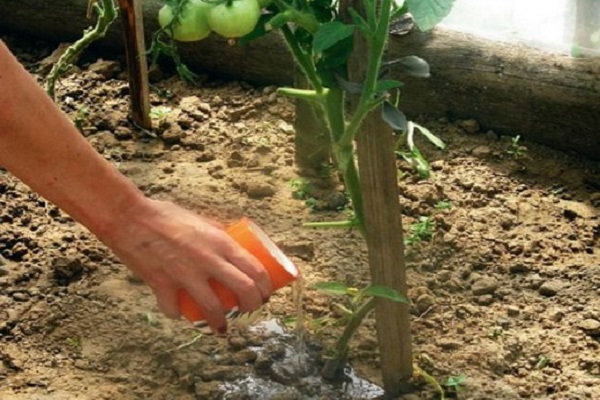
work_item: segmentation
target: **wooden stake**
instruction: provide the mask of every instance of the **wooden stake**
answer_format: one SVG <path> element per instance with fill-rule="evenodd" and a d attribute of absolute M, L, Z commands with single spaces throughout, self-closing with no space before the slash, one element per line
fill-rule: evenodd
<path fill-rule="evenodd" d="M 127 67 L 131 101 L 130 106 L 133 122 L 142 128 L 149 130 L 153 127 L 150 117 L 149 84 L 148 86 L 148 73 L 144 35 L 142 4 L 141 0 L 119 0 L 123 24 L 123 28 L 127 62 Z"/>
<path fill-rule="evenodd" d="M 392 288 L 407 297 L 407 287 L 402 222 L 400 211 L 396 164 L 394 151 L 395 143 L 391 128 L 382 120 L 380 110 L 375 110 L 367 116 L 359 133 L 356 141 L 367 237 L 371 280 L 373 284 Z M 410 383 L 413 373 L 409 306 L 382 299 L 377 299 L 375 311 L 376 315 L 376 327 L 380 353 L 382 376 L 386 397 L 391 398 L 410 391 Z M 366 70 L 366 60 L 364 55 L 368 53 L 367 43 L 361 35 L 355 35 L 354 48 L 349 64 L 349 79 L 354 82 L 363 82 Z M 346 3 L 358 10 L 364 10 L 362 0 L 342 0 L 341 6 Z"/>

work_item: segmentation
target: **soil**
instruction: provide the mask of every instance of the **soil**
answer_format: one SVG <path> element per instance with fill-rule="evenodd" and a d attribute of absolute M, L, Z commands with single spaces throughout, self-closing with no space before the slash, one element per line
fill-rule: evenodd
<path fill-rule="evenodd" d="M 340 335 L 340 327 L 314 328 L 316 319 L 334 315 L 337 300 L 310 287 L 318 281 L 341 281 L 360 288 L 369 282 L 366 249 L 358 232 L 343 230 L 310 230 L 302 223 L 345 218 L 343 191 L 337 185 L 313 202 L 310 187 L 298 194 L 299 173 L 294 166 L 294 106 L 274 93 L 275 87 L 254 87 L 243 82 L 224 82 L 206 78 L 194 88 L 163 72 L 154 71 L 152 100 L 156 130 L 143 133 L 128 121 L 128 87 L 122 71 L 122 60 L 99 61 L 89 54 L 58 84 L 56 101 L 79 125 L 91 144 L 151 197 L 171 200 L 198 212 L 228 223 L 246 214 L 260 224 L 303 270 L 302 308 L 307 329 L 302 338 L 277 324 L 296 315 L 291 287 L 281 289 L 253 320 L 239 320 L 226 338 L 206 334 L 184 321 L 171 321 L 160 316 L 150 290 L 138 280 L 91 234 L 6 172 L 0 173 L 0 397 L 5 400 L 62 399 L 356 399 L 379 398 L 380 375 L 373 317 L 369 317 L 352 342 L 350 360 L 353 370 L 350 381 L 337 385 L 318 380 L 319 354 Z M 451 377 L 465 380 L 448 396 L 461 399 L 600 399 L 600 174 L 600 164 L 526 142 L 519 158 L 514 156 L 511 138 L 481 131 L 476 121 L 424 120 L 424 124 L 449 145 L 443 152 L 421 143 L 434 175 L 421 181 L 403 160 L 398 160 L 400 197 L 406 234 L 421 215 L 434 222 L 431 239 L 413 240 L 407 249 L 415 364 L 442 383 Z M 5 36 L 5 40 L 31 72 L 41 77 L 54 46 Z M 415 378 L 415 391 L 400 399 L 439 399 L 439 393 L 421 377 Z"/>

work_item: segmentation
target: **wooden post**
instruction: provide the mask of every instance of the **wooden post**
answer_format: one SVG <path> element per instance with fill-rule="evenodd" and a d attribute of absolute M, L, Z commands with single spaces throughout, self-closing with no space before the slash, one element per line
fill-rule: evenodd
<path fill-rule="evenodd" d="M 295 162 L 299 169 L 301 174 L 312 175 L 330 161 L 330 139 L 326 127 L 316 114 L 314 106 L 304 100 L 296 100 L 294 125 L 295 131 Z M 300 88 L 308 88 L 307 77 L 296 67 L 295 76 L 295 87 Z"/>
<path fill-rule="evenodd" d="M 119 0 L 123 24 L 123 28 L 127 62 L 127 67 L 130 93 L 132 118 L 135 124 L 144 129 L 148 130 L 152 128 L 152 123 L 150 117 L 150 106 L 149 95 L 148 74 L 144 36 L 142 4 L 141 0 Z"/>
<path fill-rule="evenodd" d="M 367 236 L 367 242 L 372 283 L 392 288 L 407 297 L 406 270 L 405 266 L 403 232 L 399 201 L 397 170 L 394 151 L 395 143 L 391 128 L 382 120 L 380 110 L 375 110 L 366 118 L 357 138 L 357 150 Z M 410 382 L 413 372 L 409 306 L 377 298 L 375 313 L 377 334 L 380 352 L 381 368 L 384 388 L 387 397 L 395 397 L 410 390 Z M 349 63 L 349 79 L 355 83 L 365 80 L 367 44 L 362 35 L 356 34 L 352 56 Z M 349 4 L 357 10 L 363 10 L 362 0 L 348 0 Z"/>

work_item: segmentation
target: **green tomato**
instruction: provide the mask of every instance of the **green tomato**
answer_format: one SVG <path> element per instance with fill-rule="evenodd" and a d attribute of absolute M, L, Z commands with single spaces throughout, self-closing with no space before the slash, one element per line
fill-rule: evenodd
<path fill-rule="evenodd" d="M 261 15 L 261 9 L 257 0 L 229 0 L 213 7 L 208 14 L 208 25 L 213 31 L 226 38 L 236 38 L 241 37 L 253 31 Z"/>
<path fill-rule="evenodd" d="M 209 11 L 213 8 L 213 4 L 200 0 L 189 0 L 180 13 L 179 20 L 173 27 L 173 39 L 185 42 L 202 40 L 210 34 L 211 30 L 208 24 L 207 18 Z M 166 27 L 174 18 L 174 11 L 171 6 L 165 5 L 160 10 L 158 15 L 159 23 L 162 28 Z M 165 31 L 170 34 L 170 30 Z"/>

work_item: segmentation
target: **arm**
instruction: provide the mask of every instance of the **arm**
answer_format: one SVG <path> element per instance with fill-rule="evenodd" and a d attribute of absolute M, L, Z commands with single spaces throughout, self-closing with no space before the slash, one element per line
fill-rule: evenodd
<path fill-rule="evenodd" d="M 116 253 L 118 257 L 153 289 L 160 308 L 169 317 L 179 317 L 176 292 L 180 287 L 186 289 L 206 313 L 208 322 L 215 331 L 223 332 L 226 328 L 224 310 L 208 283 L 211 278 L 220 281 L 235 292 L 244 311 L 255 309 L 270 295 L 271 289 L 268 275 L 257 261 L 212 222 L 170 203 L 151 200 L 99 154 L 92 147 L 17 61 L 0 40 L 0 164 L 36 191 L 85 226 Z"/>

